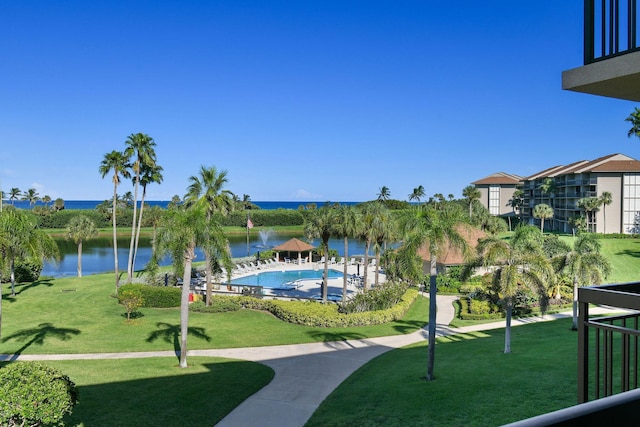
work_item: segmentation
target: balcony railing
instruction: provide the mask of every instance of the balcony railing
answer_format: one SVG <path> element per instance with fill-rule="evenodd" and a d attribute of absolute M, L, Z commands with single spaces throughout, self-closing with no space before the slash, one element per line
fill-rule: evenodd
<path fill-rule="evenodd" d="M 578 333 L 578 402 L 581 403 L 638 388 L 639 383 L 640 315 L 640 282 L 579 288 L 578 294 L 579 312 Z M 589 316 L 589 304 L 606 305 L 620 310 L 620 315 L 600 317 Z"/>
<path fill-rule="evenodd" d="M 636 7 L 636 0 L 584 0 L 584 65 L 634 51 L 640 50 L 640 45 L 637 32 L 637 23 L 638 11 Z"/>

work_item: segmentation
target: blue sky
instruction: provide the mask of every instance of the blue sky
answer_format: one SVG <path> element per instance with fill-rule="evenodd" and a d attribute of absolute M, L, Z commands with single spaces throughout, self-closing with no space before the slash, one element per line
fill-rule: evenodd
<path fill-rule="evenodd" d="M 148 200 L 168 200 L 175 194 L 183 196 L 189 179 L 203 165 L 228 170 L 229 190 L 256 200 L 317 201 L 361 201 L 374 199 L 382 185 L 390 188 L 392 198 L 405 199 L 414 187 L 423 185 L 428 195 L 438 193 L 460 195 L 463 187 L 498 170 L 526 176 L 548 167 L 619 152 L 639 158 L 640 142 L 628 138 L 626 118 L 636 105 L 630 102 L 561 91 L 561 71 L 582 65 L 582 2 L 550 0 L 534 1 L 352 1 L 348 0 L 298 1 L 44 1 L 26 0 L 0 3 L 0 181 L 3 190 L 34 187 L 43 195 L 70 200 L 111 198 L 111 178 L 102 179 L 97 169 L 106 152 L 123 149 L 127 135 L 143 131 L 156 139 L 158 162 L 164 169 L 164 183 L 148 188 Z M 118 188 L 120 194 L 133 189 L 129 181 Z"/>

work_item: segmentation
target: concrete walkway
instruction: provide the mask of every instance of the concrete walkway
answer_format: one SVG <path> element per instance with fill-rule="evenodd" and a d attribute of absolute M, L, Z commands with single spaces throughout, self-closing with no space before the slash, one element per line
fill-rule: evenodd
<path fill-rule="evenodd" d="M 422 329 L 411 334 L 364 339 L 354 339 L 345 341 L 248 348 L 197 350 L 188 351 L 190 356 L 215 356 L 248 360 L 262 363 L 274 369 L 275 375 L 271 382 L 242 403 L 216 425 L 220 427 L 276 426 L 283 427 L 302 427 L 324 399 L 343 381 L 357 369 L 375 357 L 390 350 L 425 340 L 428 333 Z M 455 315 L 453 303 L 457 296 L 437 296 L 437 335 L 442 336 L 504 327 L 504 321 L 461 328 L 448 328 Z M 158 352 L 110 353 L 90 354 L 44 355 L 0 355 L 0 360 L 59 360 L 160 357 L 175 357 L 175 351 Z M 512 326 L 567 317 L 572 315 L 566 313 L 512 321 Z"/>

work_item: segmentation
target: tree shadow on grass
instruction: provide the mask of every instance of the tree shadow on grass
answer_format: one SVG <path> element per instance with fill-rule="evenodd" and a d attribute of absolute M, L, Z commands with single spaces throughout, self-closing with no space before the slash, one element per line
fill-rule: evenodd
<path fill-rule="evenodd" d="M 402 334 L 412 333 L 423 328 L 428 325 L 424 321 L 416 320 L 395 320 L 393 328 L 395 330 Z"/>
<path fill-rule="evenodd" d="M 31 282 L 32 283 L 16 283 L 16 289 L 15 295 L 19 295 L 28 290 L 41 286 L 51 287 L 53 284 L 52 279 L 43 279 Z"/>
<path fill-rule="evenodd" d="M 366 337 L 362 334 L 350 332 L 338 332 L 330 331 L 314 330 L 307 333 L 315 339 L 326 343 L 331 342 L 341 342 L 349 340 L 353 340 L 362 339 Z"/>
<path fill-rule="evenodd" d="M 18 342 L 25 342 L 25 344 L 13 354 L 10 360 L 13 361 L 25 350 L 32 345 L 43 345 L 46 338 L 56 338 L 63 341 L 69 340 L 73 335 L 77 335 L 81 333 L 80 330 L 73 328 L 59 328 L 50 323 L 40 323 L 36 328 L 22 329 L 2 339 L 2 342 L 6 342 L 10 340 L 14 340 Z"/>
<path fill-rule="evenodd" d="M 150 343 L 158 339 L 161 339 L 166 342 L 173 344 L 176 356 L 179 360 L 180 354 L 180 324 L 171 324 L 164 322 L 159 322 L 155 324 L 159 329 L 150 333 L 146 341 Z M 188 331 L 187 334 L 210 342 L 212 338 L 207 334 L 205 329 L 201 327 L 188 327 Z"/>
<path fill-rule="evenodd" d="M 619 251 L 615 254 L 617 255 L 632 256 L 630 257 L 640 258 L 640 250 L 636 250 L 624 249 L 626 250 Z"/>

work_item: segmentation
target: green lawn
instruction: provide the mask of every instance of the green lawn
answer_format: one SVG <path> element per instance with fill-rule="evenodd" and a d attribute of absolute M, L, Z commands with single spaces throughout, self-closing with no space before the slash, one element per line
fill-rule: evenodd
<path fill-rule="evenodd" d="M 17 286 L 15 298 L 9 295 L 9 284 L 3 284 L 2 340 L 0 340 L 0 353 L 73 353 L 174 350 L 178 347 L 179 319 L 179 309 L 141 309 L 143 316 L 130 322 L 126 321 L 123 308 L 111 295 L 114 291 L 114 277 L 110 274 L 74 278 L 53 279 Z M 341 328 L 323 328 L 295 325 L 280 321 L 269 313 L 246 310 L 214 314 L 190 313 L 189 349 L 247 347 L 353 339 L 407 333 L 414 331 L 426 324 L 428 317 L 427 300 L 420 298 L 403 319 L 388 324 L 365 327 Z"/>
<path fill-rule="evenodd" d="M 612 275 L 605 281 L 608 283 L 620 283 L 640 281 L 640 239 L 602 239 L 601 253 L 609 259 L 612 265 Z"/>
<path fill-rule="evenodd" d="M 272 368 L 256 363 L 226 359 L 199 357 L 189 357 L 189 368 L 179 369 L 176 358 L 164 358 L 100 360 L 52 361 L 44 362 L 67 374 L 79 388 L 79 401 L 71 415 L 65 418 L 66 425 L 79 426 L 212 426 L 248 397 L 270 382 L 274 374 Z"/>
<path fill-rule="evenodd" d="M 438 339 L 436 350 L 435 381 L 425 382 L 427 355 L 426 342 L 385 353 L 362 367 L 341 384 L 321 405 L 306 426 L 449 426 L 497 426 L 577 404 L 577 333 L 570 330 L 571 320 L 564 320 L 519 326 L 512 329 L 512 354 L 504 354 L 504 329 L 494 330 Z"/>

